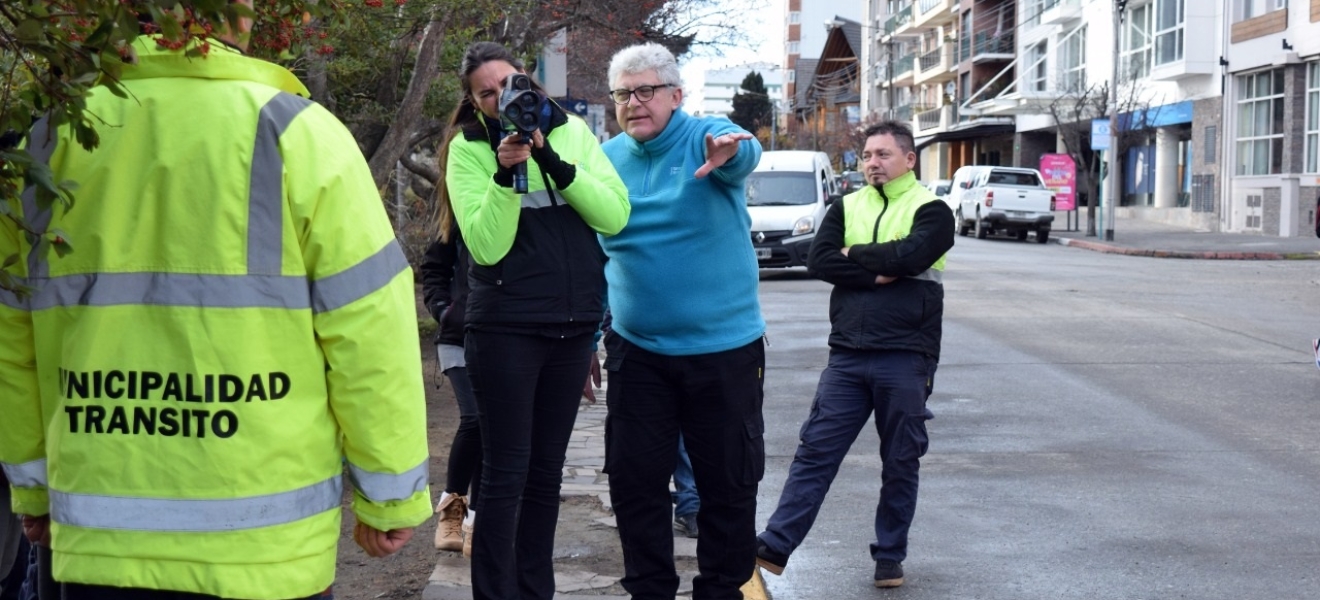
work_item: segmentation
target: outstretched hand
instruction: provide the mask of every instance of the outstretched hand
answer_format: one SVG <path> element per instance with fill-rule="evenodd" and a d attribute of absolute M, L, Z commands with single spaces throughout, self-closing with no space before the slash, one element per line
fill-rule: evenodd
<path fill-rule="evenodd" d="M 716 137 L 709 133 L 705 135 L 706 149 L 706 161 L 695 173 L 695 177 L 702 178 L 714 170 L 722 166 L 737 154 L 740 142 L 755 138 L 752 134 L 743 132 L 726 134 Z"/>

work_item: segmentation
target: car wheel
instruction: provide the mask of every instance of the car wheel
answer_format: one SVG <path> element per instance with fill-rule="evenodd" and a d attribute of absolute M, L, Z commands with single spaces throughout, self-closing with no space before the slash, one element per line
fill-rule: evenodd
<path fill-rule="evenodd" d="M 1025 242 L 1028 238 L 1028 230 L 1023 229 L 1016 232 L 1016 237 L 1018 241 Z"/>
<path fill-rule="evenodd" d="M 967 236 L 970 229 L 966 223 L 961 212 L 961 208 L 956 211 L 955 226 L 958 234 L 962 236 Z"/>
<path fill-rule="evenodd" d="M 978 239 L 985 239 L 988 234 L 988 229 L 983 222 L 978 211 L 974 222 L 975 236 Z"/>
<path fill-rule="evenodd" d="M 1040 244 L 1044 244 L 1048 242 L 1049 236 L 1049 230 L 1038 230 L 1036 234 L 1036 242 Z"/>

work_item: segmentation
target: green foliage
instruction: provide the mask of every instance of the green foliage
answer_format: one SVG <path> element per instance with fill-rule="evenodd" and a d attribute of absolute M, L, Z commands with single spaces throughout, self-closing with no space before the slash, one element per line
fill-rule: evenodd
<path fill-rule="evenodd" d="M 772 102 L 760 73 L 752 71 L 744 79 L 741 85 L 741 91 L 735 93 L 732 103 L 733 111 L 729 116 L 730 120 L 747 131 L 755 133 L 762 127 L 771 125 L 774 117 Z"/>
<path fill-rule="evenodd" d="M 225 0 L 191 0 L 182 4 L 169 0 L 7 0 L 0 4 L 0 218 L 14 222 L 37 250 L 40 259 L 50 248 L 61 256 L 74 248 L 63 233 L 36 231 L 18 209 L 23 190 L 33 188 L 38 209 L 45 210 L 57 205 L 66 211 L 73 206 L 75 183 L 55 180 L 49 166 L 32 158 L 22 140 L 38 118 L 47 118 L 51 129 L 69 125 L 77 144 L 90 151 L 99 145 L 96 116 L 87 112 L 87 98 L 94 87 L 127 98 L 119 81 L 123 68 L 136 62 L 135 40 L 142 34 L 157 34 L 160 45 L 172 48 L 187 48 L 190 56 L 203 56 L 210 51 L 210 36 L 242 18 L 282 22 L 285 30 L 296 27 L 295 23 L 332 13 L 338 3 L 313 0 L 258 0 L 256 10 Z M 0 288 L 20 289 L 10 269 L 21 262 L 17 256 L 0 256 Z M 285 53 L 305 40 L 293 35 L 279 40 Z M 265 46 L 254 43 L 255 47 L 275 51 L 269 40 Z"/>

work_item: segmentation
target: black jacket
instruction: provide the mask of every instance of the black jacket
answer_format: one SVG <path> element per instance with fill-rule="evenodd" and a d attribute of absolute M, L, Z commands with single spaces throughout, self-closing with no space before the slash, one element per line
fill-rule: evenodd
<path fill-rule="evenodd" d="M 436 240 L 427 249 L 420 267 L 424 300 L 427 309 L 439 325 L 434 343 L 463 347 L 465 312 L 465 307 L 469 290 L 468 279 L 469 258 L 459 230 L 456 224 L 451 226 L 449 244 Z"/>
<path fill-rule="evenodd" d="M 857 350 L 903 350 L 919 352 L 938 359 L 942 332 L 943 283 L 912 277 L 922 274 L 952 248 L 954 240 L 954 218 L 944 202 L 931 202 L 917 209 L 909 234 L 902 239 L 888 242 L 854 245 L 847 256 L 842 254 L 845 227 L 843 201 L 837 201 L 830 207 L 814 239 L 808 259 L 810 275 L 835 285 L 830 298 L 831 331 L 828 343 L 833 348 Z M 899 277 L 896 281 L 879 285 L 874 282 L 877 275 Z"/>
<path fill-rule="evenodd" d="M 467 327 L 494 331 L 543 333 L 553 335 L 571 335 L 594 332 L 600 323 L 604 310 L 604 255 L 595 232 L 556 191 L 571 184 L 574 174 L 565 164 L 559 169 L 549 166 L 562 163 L 557 155 L 547 162 L 538 157 L 535 148 L 532 155 L 542 165 L 545 188 L 550 192 L 550 206 L 523 207 L 520 212 L 514 244 L 500 262 L 488 266 L 469 261 L 469 294 L 466 307 Z M 494 152 L 500 145 L 496 121 L 490 127 L 474 126 L 465 128 L 463 134 L 467 141 L 486 140 Z M 552 103 L 552 114 L 542 128 L 548 144 L 555 129 L 566 124 L 569 116 Z M 505 174 L 496 173 L 497 182 Z"/>

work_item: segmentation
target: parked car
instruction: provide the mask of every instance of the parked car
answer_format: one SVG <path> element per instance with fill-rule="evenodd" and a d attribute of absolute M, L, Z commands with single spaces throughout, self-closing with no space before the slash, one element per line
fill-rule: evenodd
<path fill-rule="evenodd" d="M 768 151 L 763 153 L 756 169 L 746 180 L 747 209 L 751 220 L 751 236 L 759 267 L 763 268 L 805 266 L 812 241 L 829 205 L 841 197 L 832 167 L 826 153 L 807 151 Z"/>
<path fill-rule="evenodd" d="M 959 197 L 959 202 L 954 214 L 959 234 L 964 236 L 974 229 L 975 237 L 983 239 L 992 233 L 1004 233 L 1015 236 L 1024 242 L 1033 231 L 1039 244 L 1048 241 L 1055 205 L 1055 194 L 1045 186 L 1038 170 L 1026 168 L 964 166 L 955 173 L 953 186 Z"/>
<path fill-rule="evenodd" d="M 855 171 L 845 171 L 839 176 L 840 188 L 840 193 L 845 194 L 850 194 L 864 187 L 867 183 L 863 173 Z"/>
<path fill-rule="evenodd" d="M 937 179 L 924 185 L 934 194 L 949 205 L 951 210 L 956 212 L 957 205 L 951 200 L 950 187 L 951 189 L 951 180 L 947 179 Z"/>

